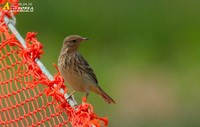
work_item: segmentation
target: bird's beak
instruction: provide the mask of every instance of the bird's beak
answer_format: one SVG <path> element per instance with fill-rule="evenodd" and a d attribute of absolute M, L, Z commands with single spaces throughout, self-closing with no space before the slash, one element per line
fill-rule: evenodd
<path fill-rule="evenodd" d="M 89 38 L 83 38 L 83 40 L 89 40 Z"/>

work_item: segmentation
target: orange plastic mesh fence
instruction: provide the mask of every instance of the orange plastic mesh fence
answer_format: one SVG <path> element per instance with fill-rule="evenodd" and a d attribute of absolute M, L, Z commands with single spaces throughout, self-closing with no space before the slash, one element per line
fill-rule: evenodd
<path fill-rule="evenodd" d="M 83 104 L 73 108 L 69 105 L 65 99 L 64 95 L 60 92 L 60 88 L 62 88 L 66 91 L 63 78 L 60 76 L 59 71 L 54 77 L 55 81 L 50 81 L 43 73 L 35 62 L 35 58 L 41 58 L 40 56 L 43 52 L 41 43 L 37 41 L 36 37 L 36 33 L 28 33 L 26 39 L 25 38 L 27 48 L 25 50 L 18 40 L 17 40 L 14 34 L 10 34 L 7 25 L 4 20 L 4 16 L 11 17 L 9 11 L 4 11 L 1 7 L 0 10 L 1 15 L 0 22 L 0 35 L 1 39 L 0 48 L 0 126 L 6 127 L 37 126 L 69 126 L 66 124 L 70 121 L 73 126 L 85 126 L 87 127 L 92 125 L 99 126 L 104 122 L 104 126 L 108 125 L 107 119 L 98 117 L 93 113 L 93 108 L 90 104 L 86 103 L 86 101 L 83 97 Z M 53 85 L 57 83 L 57 86 Z"/>

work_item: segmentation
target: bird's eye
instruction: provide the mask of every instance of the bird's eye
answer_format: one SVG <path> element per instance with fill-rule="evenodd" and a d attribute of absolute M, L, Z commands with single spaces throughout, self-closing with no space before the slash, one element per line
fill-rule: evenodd
<path fill-rule="evenodd" d="M 76 42 L 76 40 L 72 40 L 72 42 Z"/>

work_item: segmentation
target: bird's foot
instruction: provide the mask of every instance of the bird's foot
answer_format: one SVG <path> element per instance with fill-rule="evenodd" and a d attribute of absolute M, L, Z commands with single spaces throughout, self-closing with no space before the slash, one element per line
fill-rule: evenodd
<path fill-rule="evenodd" d="M 76 92 L 75 90 L 66 98 L 69 99 L 73 99 L 72 95 Z"/>
<path fill-rule="evenodd" d="M 66 99 L 69 104 L 69 100 L 73 101 L 72 102 L 71 105 L 72 103 L 72 107 L 74 107 L 78 106 L 78 104 L 75 100 L 73 94 L 77 91 L 74 90 Z"/>

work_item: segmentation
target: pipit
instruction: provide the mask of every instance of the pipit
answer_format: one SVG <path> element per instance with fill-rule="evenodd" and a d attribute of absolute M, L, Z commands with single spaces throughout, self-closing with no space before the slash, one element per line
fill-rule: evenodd
<path fill-rule="evenodd" d="M 99 87 L 98 83 L 97 78 L 93 70 L 88 63 L 84 58 L 78 51 L 78 48 L 80 44 L 86 40 L 90 39 L 88 38 L 84 38 L 78 35 L 73 35 L 66 37 L 64 41 L 63 40 L 63 45 L 61 50 L 60 55 L 58 59 L 58 64 L 59 70 L 64 79 L 74 90 L 72 93 L 73 95 L 75 92 L 75 91 L 82 92 L 86 92 L 86 98 L 88 98 L 89 92 L 90 91 L 92 91 L 96 93 L 101 97 L 103 98 L 103 100 L 109 104 L 111 103 L 115 103 L 115 101 L 109 96 Z"/>

